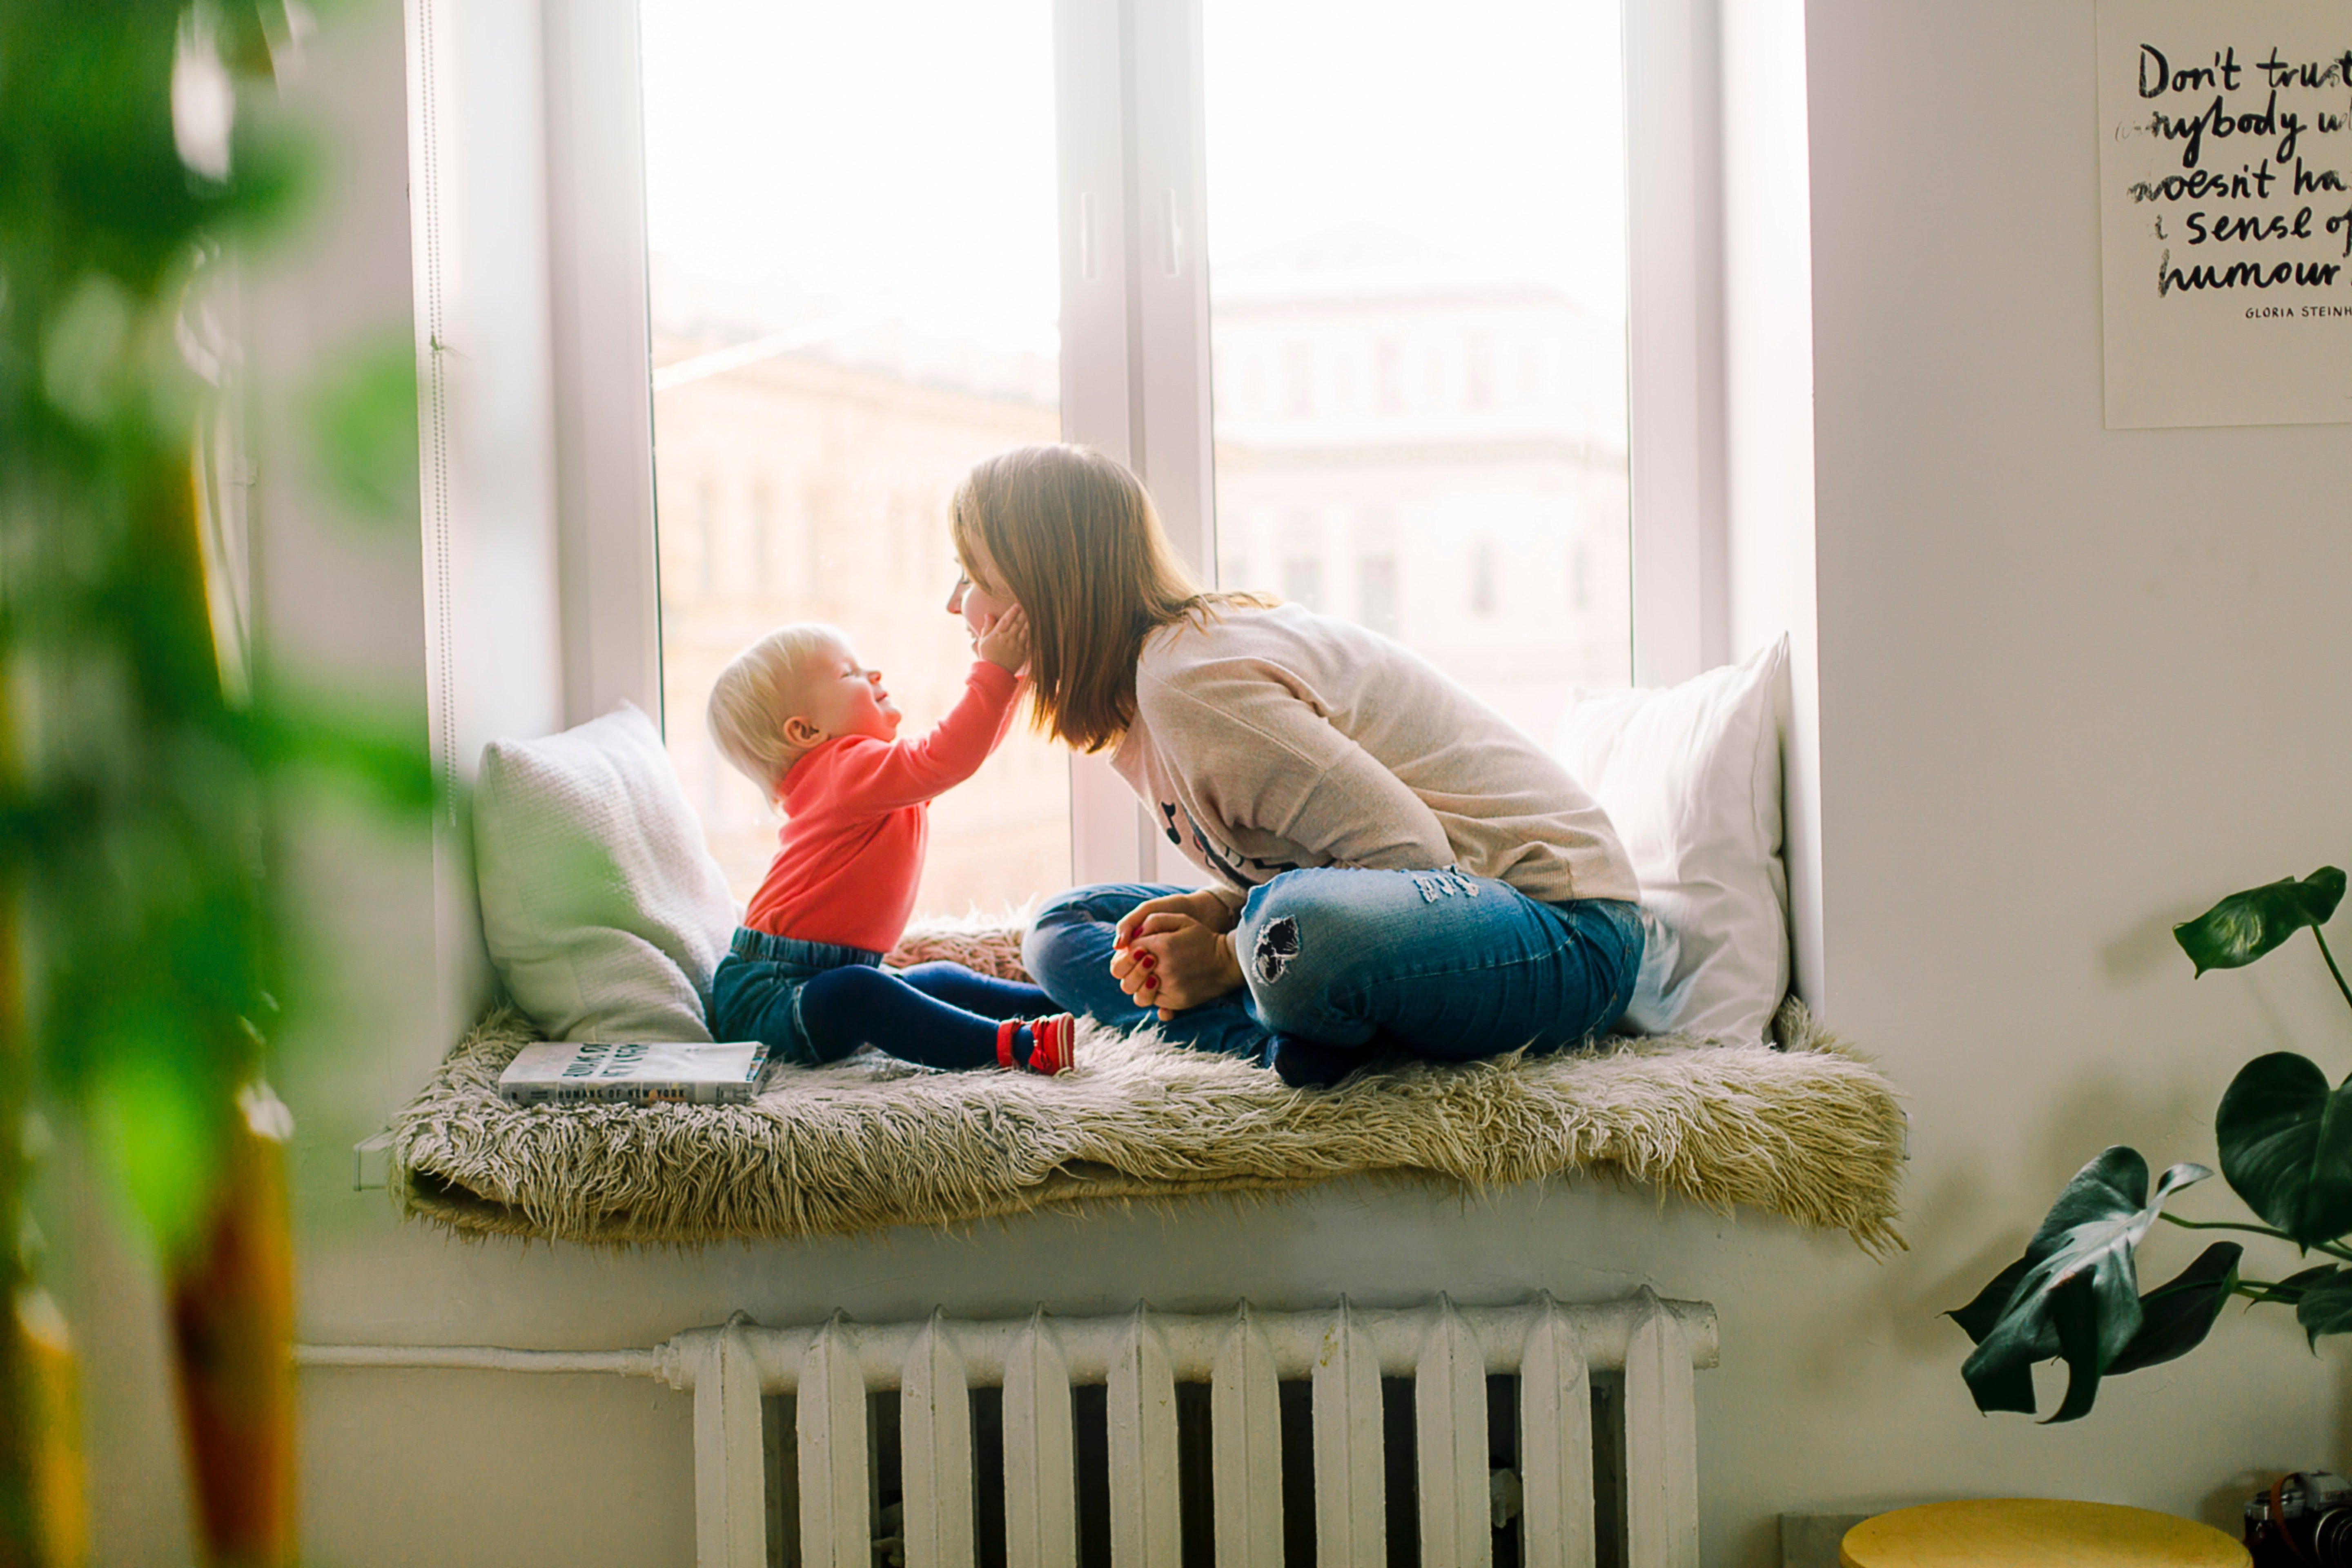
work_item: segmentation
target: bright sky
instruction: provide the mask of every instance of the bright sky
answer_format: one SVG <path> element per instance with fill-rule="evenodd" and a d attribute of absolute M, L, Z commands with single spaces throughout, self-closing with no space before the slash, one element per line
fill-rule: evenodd
<path fill-rule="evenodd" d="M 643 0 L 649 244 L 696 271 L 746 281 L 785 271 L 804 288 L 941 331 L 1010 346 L 1051 348 L 1056 305 L 1051 0 Z M 1204 0 L 1212 263 L 1354 220 L 1376 219 L 1469 258 L 1548 279 L 1612 315 L 1621 310 L 1624 282 L 1621 83 L 1616 0 Z"/>
<path fill-rule="evenodd" d="M 1212 263 L 1351 221 L 1371 218 L 1462 256 L 1550 280 L 1593 307 L 1619 315 L 1625 286 L 1621 47 L 1614 0 L 1203 0 Z"/>

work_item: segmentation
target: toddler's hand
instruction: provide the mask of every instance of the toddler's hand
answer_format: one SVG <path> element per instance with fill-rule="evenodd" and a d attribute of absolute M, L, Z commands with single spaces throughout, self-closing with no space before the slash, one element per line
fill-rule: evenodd
<path fill-rule="evenodd" d="M 1017 674 L 1028 661 L 1030 647 L 1029 627 L 1025 614 L 1019 605 L 1009 608 L 995 619 L 975 643 L 979 657 Z"/>

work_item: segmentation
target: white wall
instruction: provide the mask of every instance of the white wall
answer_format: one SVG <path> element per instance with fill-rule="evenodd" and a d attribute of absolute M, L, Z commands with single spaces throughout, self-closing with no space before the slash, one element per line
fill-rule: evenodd
<path fill-rule="evenodd" d="M 2092 7 L 1990 0 L 1964 7 L 1812 0 L 1808 16 L 1823 884 L 1831 1005 L 1836 1023 L 1881 1053 L 1914 1097 L 1913 1256 L 1874 1282 L 1888 1309 L 1882 1329 L 1845 1356 L 1868 1390 L 1810 1460 L 1858 1496 L 1912 1489 L 2062 1490 L 2189 1509 L 2250 1468 L 2343 1461 L 2341 1383 L 2272 1314 L 2228 1314 L 2210 1350 L 2103 1393 L 2100 1413 L 2073 1431 L 1970 1419 L 1953 1399 L 1954 1335 L 1927 1314 L 1965 1298 L 2015 1246 L 2063 1177 L 2105 1142 L 2134 1142 L 2155 1160 L 2211 1157 L 2210 1109 L 2236 1067 L 2255 1051 L 2296 1047 L 2340 1072 L 2352 1032 L 2310 944 L 2195 984 L 2168 930 L 2224 892 L 2343 858 L 2352 843 L 2352 731 L 2341 719 L 2347 669 L 2342 603 L 2352 551 L 2331 491 L 2352 453 L 2345 426 L 2111 433 L 2103 429 Z M 2239 1212 L 2217 1181 L 2184 1205 L 2208 1216 Z M 2158 1256 L 2176 1265 L 2193 1250 L 2176 1236 Z"/>
<path fill-rule="evenodd" d="M 1700 1377 L 1705 1558 L 1712 1564 L 1771 1563 L 1775 1512 L 1987 1492 L 2068 1493 L 2226 1518 L 2248 1474 L 2345 1459 L 2339 1378 L 2278 1315 L 2231 1318 L 2194 1358 L 2110 1384 L 2091 1421 L 2063 1429 L 1976 1416 L 1957 1375 L 1965 1341 L 1940 1318 L 2013 1254 L 2063 1178 L 2107 1140 L 2137 1141 L 2155 1158 L 2210 1156 L 2209 1108 L 2239 1059 L 2288 1044 L 2341 1066 L 2347 1035 L 2315 962 L 2300 951 L 2192 984 L 2165 931 L 2219 893 L 2344 856 L 2352 817 L 2352 732 L 2342 722 L 2342 595 L 2352 557 L 2331 482 L 2352 457 L 2352 436 L 2334 428 L 2107 433 L 2101 428 L 2091 10 L 2020 0 L 1933 7 L 1813 0 L 1803 31 L 1810 86 L 1816 574 L 1787 570 L 1743 603 L 1747 617 L 1819 592 L 1820 904 L 1829 1020 L 1878 1053 L 1912 1096 L 1911 1252 L 1886 1265 L 1761 1215 L 1726 1220 L 1610 1187 L 1509 1191 L 1481 1200 L 1342 1184 L 1279 1205 L 1183 1204 L 1169 1213 L 1015 1221 L 972 1234 L 633 1255 L 444 1242 L 341 1184 L 351 1131 L 422 1048 L 414 988 L 430 988 L 430 912 L 421 845 L 316 856 L 313 885 L 347 930 L 374 923 L 359 984 L 370 1006 L 319 1074 L 289 1089 L 302 1123 L 303 1333 L 309 1339 L 595 1346 L 644 1344 L 741 1308 L 766 1321 L 1018 1310 L 1204 1306 L 1240 1292 L 1267 1305 L 1413 1300 L 1444 1288 L 1462 1300 L 1614 1297 L 1643 1284 L 1719 1305 L 1724 1366 Z M 691 1555 L 688 1400 L 655 1385 L 466 1374 L 306 1373 L 307 1551 L 320 1563 L 686 1563 Z M 305 657 L 331 659 L 334 628 L 417 613 L 414 557 L 318 565 L 317 595 L 341 613 L 303 632 Z M 417 647 L 354 634 L 352 658 L 415 679 Z M 1735 279 L 1733 441 L 1759 438 L 1739 380 Z M 281 612 L 301 600 L 289 560 L 271 598 Z M 1752 494 L 1765 512 L 1788 501 L 1768 475 Z M 2163 1237 L 2158 1267 L 2191 1253 Z M 2218 1190 L 2189 1206 L 2228 1213 Z"/>

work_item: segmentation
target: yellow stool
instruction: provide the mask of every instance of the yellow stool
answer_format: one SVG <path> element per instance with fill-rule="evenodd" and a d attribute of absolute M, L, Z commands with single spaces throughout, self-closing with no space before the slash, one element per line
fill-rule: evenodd
<path fill-rule="evenodd" d="M 2055 1500 L 1977 1500 L 1930 1504 L 1882 1514 L 1852 1528 L 1843 1539 L 1839 1559 L 1843 1568 L 2247 1568 L 2250 1554 L 2241 1543 L 2200 1522 L 2129 1507 Z"/>

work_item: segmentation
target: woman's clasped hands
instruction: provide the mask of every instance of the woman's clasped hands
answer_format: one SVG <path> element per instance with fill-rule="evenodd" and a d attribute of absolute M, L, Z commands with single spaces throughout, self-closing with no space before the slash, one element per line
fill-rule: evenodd
<path fill-rule="evenodd" d="M 1162 1022 L 1171 1019 L 1179 1012 L 1222 997 L 1243 986 L 1244 978 L 1230 938 L 1240 911 L 1207 889 L 1157 898 L 1139 903 L 1118 923 L 1109 971 L 1137 1005 L 1156 1007 Z"/>

